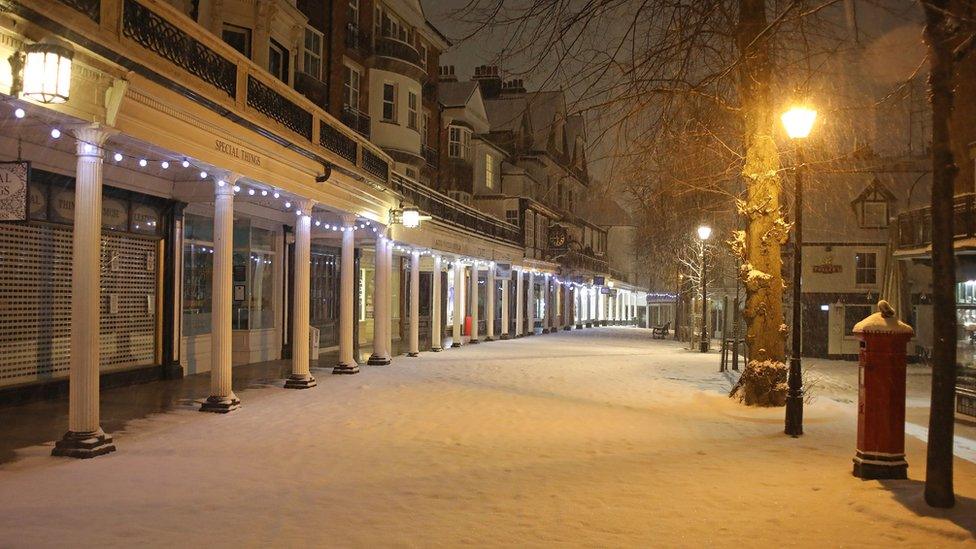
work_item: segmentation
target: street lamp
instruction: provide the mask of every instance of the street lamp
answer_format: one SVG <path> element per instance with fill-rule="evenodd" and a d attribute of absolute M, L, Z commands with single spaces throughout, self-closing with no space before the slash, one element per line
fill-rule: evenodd
<path fill-rule="evenodd" d="M 701 240 L 701 291 L 702 309 L 700 347 L 700 352 L 704 353 L 708 352 L 709 340 L 707 333 L 707 290 L 706 281 L 707 277 L 705 253 L 705 243 L 710 237 L 712 230 L 710 227 L 704 225 L 698 227 L 697 231 L 699 239 Z"/>
<path fill-rule="evenodd" d="M 802 242 L 802 172 L 804 167 L 803 148 L 803 141 L 809 135 L 817 116 L 816 110 L 801 106 L 796 106 L 783 113 L 781 119 L 788 136 L 796 143 L 796 150 L 794 224 L 793 284 L 792 329 L 791 355 L 786 403 L 785 433 L 796 438 L 803 434 L 803 395 L 801 365 L 802 303 L 801 284 Z"/>

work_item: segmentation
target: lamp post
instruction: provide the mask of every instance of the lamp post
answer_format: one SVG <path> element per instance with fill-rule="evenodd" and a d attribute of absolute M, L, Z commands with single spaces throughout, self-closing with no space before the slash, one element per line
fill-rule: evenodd
<path fill-rule="evenodd" d="M 708 352 L 709 340 L 707 333 L 707 276 L 705 252 L 705 242 L 709 239 L 712 229 L 704 225 L 697 228 L 698 236 L 701 242 L 701 291 L 702 309 L 700 347 L 700 352 L 704 353 Z"/>
<path fill-rule="evenodd" d="M 795 180 L 793 277 L 792 336 L 790 365 L 788 381 L 788 392 L 786 401 L 785 434 L 795 437 L 803 435 L 803 396 L 801 362 L 802 308 L 801 282 L 802 248 L 802 172 L 804 167 L 803 148 L 803 141 L 809 134 L 816 118 L 817 112 L 809 107 L 796 106 L 783 113 L 781 119 L 788 136 L 796 143 L 796 157 Z"/>

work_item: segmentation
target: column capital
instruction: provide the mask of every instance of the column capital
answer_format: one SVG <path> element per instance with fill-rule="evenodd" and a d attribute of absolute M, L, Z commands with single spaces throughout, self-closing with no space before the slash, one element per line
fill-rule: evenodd
<path fill-rule="evenodd" d="M 214 183 L 214 188 L 215 196 L 228 196 L 233 197 L 234 195 L 233 186 L 234 188 L 234 183 L 220 178 L 214 178 L 213 185 Z"/>
<path fill-rule="evenodd" d="M 76 152 L 78 156 L 101 157 L 105 156 L 102 147 L 108 138 L 118 133 L 116 129 L 101 124 L 95 123 L 93 124 L 88 124 L 73 126 L 69 130 L 76 140 Z"/>
<path fill-rule="evenodd" d="M 308 198 L 298 197 L 294 203 L 298 210 L 302 211 L 304 213 L 311 214 L 311 213 L 317 201 Z"/>
<path fill-rule="evenodd" d="M 354 226 L 357 218 L 355 214 L 348 213 L 344 213 L 339 216 L 343 226 L 348 227 Z"/>

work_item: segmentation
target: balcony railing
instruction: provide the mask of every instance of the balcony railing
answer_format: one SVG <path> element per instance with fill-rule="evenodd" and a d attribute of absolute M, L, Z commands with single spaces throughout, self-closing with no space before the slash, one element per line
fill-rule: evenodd
<path fill-rule="evenodd" d="M 438 220 L 473 232 L 480 235 L 509 243 L 518 246 L 522 246 L 521 232 L 518 226 L 499 220 L 412 180 L 395 173 L 391 177 L 392 189 L 399 193 L 409 203 Z"/>
<path fill-rule="evenodd" d="M 422 152 L 427 166 L 434 168 L 438 167 L 439 161 L 439 154 L 438 149 L 423 145 L 422 148 Z"/>
<path fill-rule="evenodd" d="M 47 2 L 23 0 L 20 4 L 29 16 L 30 12 L 45 14 L 63 27 L 55 32 L 80 37 L 96 53 L 164 85 L 266 137 L 309 157 L 318 158 L 377 176 L 388 185 L 389 157 L 368 141 L 297 91 L 280 81 L 168 3 L 143 0 L 59 0 L 61 4 L 88 17 L 89 21 L 63 13 Z M 118 25 L 93 25 L 91 21 L 98 21 L 97 13 L 103 19 L 119 21 Z"/>
<path fill-rule="evenodd" d="M 387 37 L 381 36 L 376 38 L 375 47 L 375 54 L 381 56 L 395 58 L 409 63 L 419 67 L 421 65 L 420 54 L 414 47 L 404 42 Z"/>
<path fill-rule="evenodd" d="M 575 250 L 570 250 L 555 254 L 553 258 L 562 266 L 574 270 L 586 270 L 597 273 L 609 273 L 609 266 L 608 261 L 604 258 L 598 258 L 581 251 Z"/>
<path fill-rule="evenodd" d="M 370 138 L 370 132 L 371 120 L 369 116 L 347 105 L 343 107 L 340 118 L 344 124 L 366 138 Z"/>
<path fill-rule="evenodd" d="M 345 44 L 347 49 L 355 50 L 365 54 L 368 53 L 370 43 L 369 34 L 357 26 L 350 23 L 346 25 Z"/>
<path fill-rule="evenodd" d="M 907 249 L 927 247 L 932 243 L 931 229 L 932 225 L 930 206 L 898 214 L 897 220 L 898 244 L 899 249 Z M 954 238 L 957 240 L 976 236 L 976 213 L 974 213 L 974 202 L 976 202 L 976 194 L 964 194 L 955 196 L 954 203 Z"/>

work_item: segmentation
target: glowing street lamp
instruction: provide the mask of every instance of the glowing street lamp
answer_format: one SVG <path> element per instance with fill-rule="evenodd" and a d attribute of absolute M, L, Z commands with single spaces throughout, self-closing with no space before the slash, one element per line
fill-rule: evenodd
<path fill-rule="evenodd" d="M 791 354 L 786 403 L 785 433 L 794 437 L 802 435 L 803 397 L 801 363 L 802 305 L 801 283 L 802 249 L 802 175 L 804 167 L 803 142 L 809 135 L 816 120 L 817 114 L 816 110 L 802 106 L 794 106 L 782 114 L 781 119 L 787 134 L 796 143 L 794 225 L 793 282 L 792 326 Z"/>
<path fill-rule="evenodd" d="M 67 47 L 42 41 L 34 44 L 30 44 L 23 47 L 23 72 L 21 76 L 21 95 L 38 102 L 53 104 L 66 102 L 69 98 L 72 69 L 72 63 L 73 51 Z"/>
<path fill-rule="evenodd" d="M 697 228 L 698 237 L 701 241 L 701 290 L 702 314 L 700 328 L 700 352 L 704 353 L 708 352 L 709 344 L 709 338 L 707 334 L 707 291 L 706 282 L 707 276 L 705 254 L 705 243 L 711 236 L 712 230 L 709 226 L 703 225 Z"/>

